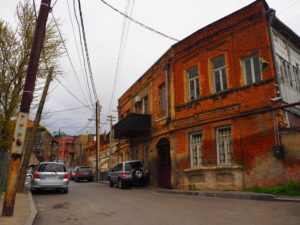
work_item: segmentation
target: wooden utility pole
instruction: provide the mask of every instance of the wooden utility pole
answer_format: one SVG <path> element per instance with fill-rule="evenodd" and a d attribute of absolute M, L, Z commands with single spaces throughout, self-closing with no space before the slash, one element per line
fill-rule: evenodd
<path fill-rule="evenodd" d="M 97 182 L 99 179 L 99 166 L 98 164 L 99 160 L 100 144 L 100 109 L 101 111 L 99 101 L 97 101 L 96 104 L 96 168 L 95 172 L 96 180 Z"/>
<path fill-rule="evenodd" d="M 25 151 L 23 158 L 22 164 L 19 176 L 17 191 L 18 192 L 24 192 L 25 182 L 26 176 L 26 172 L 29 165 L 30 158 L 32 153 L 34 144 L 35 142 L 36 132 L 40 122 L 42 113 L 49 87 L 50 83 L 52 79 L 53 69 L 53 67 L 51 67 L 48 74 L 43 92 L 40 101 L 35 118 L 34 123 L 32 127 L 30 135 Z"/>
<path fill-rule="evenodd" d="M 109 115 L 108 117 L 107 115 L 109 122 L 110 120 L 110 139 L 109 150 L 109 154 L 108 167 L 110 170 L 111 162 L 111 151 L 113 139 L 114 134 L 113 133 L 112 123 L 116 117 L 115 117 L 111 115 Z"/>
<path fill-rule="evenodd" d="M 51 4 L 51 0 L 42 0 L 41 3 L 37 22 L 32 46 L 29 61 L 22 97 L 20 108 L 17 118 L 16 122 L 15 131 L 12 144 L 10 150 L 10 165 L 9 172 L 2 210 L 2 216 L 11 216 L 13 215 L 18 177 L 24 142 L 29 112 L 31 103 L 33 98 L 33 94 L 35 86 L 36 76 L 38 68 L 41 51 L 45 34 L 47 20 Z"/>

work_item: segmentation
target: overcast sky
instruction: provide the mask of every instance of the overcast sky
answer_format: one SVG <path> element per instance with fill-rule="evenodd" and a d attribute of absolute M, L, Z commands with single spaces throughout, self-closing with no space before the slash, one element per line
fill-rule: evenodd
<path fill-rule="evenodd" d="M 197 30 L 253 2 L 252 0 L 152 0 L 105 0 L 121 11 L 125 11 L 127 1 L 132 9 L 132 17 L 141 22 L 172 37 L 180 40 L 191 34 Z M 101 117 L 101 122 L 108 123 L 106 116 L 112 114 L 117 117 L 116 112 L 109 109 L 117 63 L 123 23 L 123 17 L 105 5 L 99 0 L 81 0 L 83 16 L 91 64 L 97 91 L 102 108 Z M 116 110 L 118 98 L 175 42 L 130 22 L 122 58 L 120 62 L 111 109 Z M 56 19 L 60 18 L 63 25 L 61 29 L 66 40 L 66 44 L 79 79 L 85 93 L 87 89 L 76 48 L 67 2 L 71 8 L 71 15 L 75 29 L 77 41 L 79 41 L 78 30 L 74 14 L 72 0 L 58 0 L 53 9 L 54 15 Z M 60 130 L 71 135 L 78 135 L 82 128 L 93 115 L 92 111 L 86 108 L 82 108 L 77 110 L 55 113 L 48 119 L 43 120 L 41 124 L 51 131 L 56 131 Z M 300 36 L 300 0 L 269 0 L 267 2 L 271 8 L 276 9 L 276 16 Z M 50 87 L 50 93 L 44 111 L 50 112 L 84 106 L 73 97 L 57 82 L 53 82 Z M 89 105 L 81 91 L 69 61 L 66 56 L 60 60 L 64 72 L 61 81 L 70 91 L 84 103 Z M 18 0 L 0 0 L 0 17 L 13 25 L 15 21 L 15 10 Z M 89 128 L 84 130 L 83 133 L 95 133 L 94 121 L 90 122 Z M 109 131 L 109 125 L 102 124 L 101 132 Z M 40 0 L 35 0 L 38 9 L 40 4 Z"/>

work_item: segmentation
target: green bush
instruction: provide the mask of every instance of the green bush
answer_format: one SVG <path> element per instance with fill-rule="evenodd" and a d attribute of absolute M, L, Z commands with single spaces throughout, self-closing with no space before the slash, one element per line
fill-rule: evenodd
<path fill-rule="evenodd" d="M 252 192 L 263 193 L 267 193 L 277 195 L 287 195 L 296 196 L 300 196 L 300 184 L 294 183 L 295 182 L 290 182 L 285 185 L 281 186 L 265 187 L 259 187 L 258 185 L 254 185 L 251 189 Z"/>

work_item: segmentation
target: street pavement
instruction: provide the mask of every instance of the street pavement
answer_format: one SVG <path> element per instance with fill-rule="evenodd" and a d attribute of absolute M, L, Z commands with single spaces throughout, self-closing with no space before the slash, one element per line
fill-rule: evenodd
<path fill-rule="evenodd" d="M 150 187 L 136 187 L 129 189 L 122 190 L 115 188 L 110 188 L 107 184 L 99 183 L 79 182 L 81 183 L 70 182 L 70 188 L 68 194 L 46 191 L 41 192 L 33 196 L 37 207 L 38 213 L 34 225 L 54 225 L 58 224 L 71 225 L 83 225 L 87 224 L 94 225 L 136 225 L 178 225 L 252 225 L 293 225 L 300 224 L 300 202 L 294 202 L 260 201 L 256 200 L 234 199 L 192 196 L 157 193 L 157 190 Z"/>

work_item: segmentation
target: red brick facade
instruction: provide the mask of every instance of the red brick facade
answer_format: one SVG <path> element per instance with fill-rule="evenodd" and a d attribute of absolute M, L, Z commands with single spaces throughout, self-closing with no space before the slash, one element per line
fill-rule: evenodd
<path fill-rule="evenodd" d="M 300 160 L 299 155 L 292 160 L 273 157 L 273 147 L 282 144 L 279 134 L 281 111 L 271 109 L 281 103 L 270 101 L 280 95 L 278 88 L 272 49 L 269 26 L 268 6 L 264 0 L 258 0 L 248 6 L 203 28 L 171 47 L 128 91 L 119 99 L 120 115 L 120 120 L 124 119 L 130 113 L 135 113 L 137 102 L 147 96 L 151 118 L 151 134 L 121 140 L 119 150 L 122 154 L 122 160 L 128 160 L 126 154 L 131 155 L 130 159 L 142 159 L 151 172 L 153 184 L 168 187 L 186 189 L 192 184 L 199 188 L 214 189 L 232 188 L 238 190 L 250 188 L 254 184 L 265 186 L 280 184 L 290 181 L 300 182 L 299 177 L 294 175 L 298 173 Z M 260 65 L 259 78 L 251 78 L 256 80 L 248 83 L 249 76 L 246 76 L 246 61 L 252 65 L 252 71 L 256 71 L 254 63 L 257 57 Z M 167 99 L 164 103 L 166 107 L 161 107 L 162 98 L 160 91 L 162 85 L 166 85 Z M 170 166 L 164 155 L 160 153 L 164 148 L 169 148 Z M 191 161 L 195 153 L 197 157 L 197 167 Z M 190 73 L 191 69 L 197 75 L 192 79 Z M 225 64 L 217 68 L 217 60 Z M 169 185 L 162 181 L 162 179 L 170 179 Z M 192 145 L 199 149 L 193 154 Z M 199 91 L 194 90 L 198 81 Z M 221 151 L 230 152 L 225 156 Z M 266 62 L 267 68 L 261 66 Z M 168 63 L 168 69 L 163 67 Z M 285 126 L 285 117 L 282 124 Z"/>

